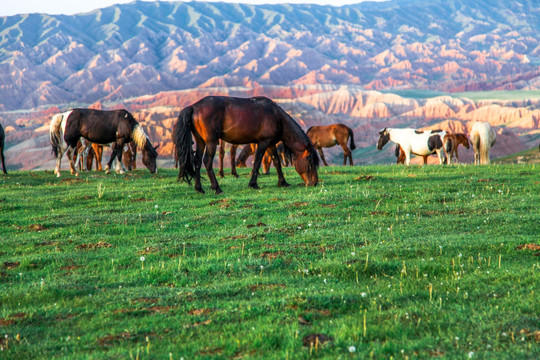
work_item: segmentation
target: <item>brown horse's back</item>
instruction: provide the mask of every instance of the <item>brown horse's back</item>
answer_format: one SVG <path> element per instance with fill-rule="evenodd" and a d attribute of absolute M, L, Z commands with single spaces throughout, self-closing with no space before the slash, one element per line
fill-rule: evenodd
<path fill-rule="evenodd" d="M 280 126 L 276 120 L 274 104 L 271 100 L 262 97 L 254 98 L 245 98 L 223 97 L 211 96 L 213 97 L 205 97 L 193 105 L 193 124 L 196 131 L 206 142 L 214 138 L 216 134 L 220 134 L 223 140 L 232 144 L 238 144 L 257 143 L 276 138 L 276 134 L 281 135 L 278 130 Z"/>
<path fill-rule="evenodd" d="M 314 126 L 309 129 L 307 133 L 311 140 L 314 145 L 322 147 L 331 147 L 342 143 L 346 143 L 352 133 L 351 129 L 347 126 L 343 124 L 331 124 L 333 125 L 321 126 Z M 352 150 L 355 147 L 351 146 Z"/>

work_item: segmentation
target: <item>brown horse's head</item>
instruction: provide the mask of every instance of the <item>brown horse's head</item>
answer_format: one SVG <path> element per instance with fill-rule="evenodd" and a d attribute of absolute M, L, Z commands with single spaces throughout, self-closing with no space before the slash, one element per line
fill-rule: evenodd
<path fill-rule="evenodd" d="M 470 148 L 470 144 L 468 140 L 466 135 L 464 134 L 458 134 L 455 136 L 457 136 L 459 143 L 461 143 L 464 147 L 468 149 Z"/>
<path fill-rule="evenodd" d="M 316 186 L 318 183 L 318 175 L 317 170 L 319 163 L 319 159 L 311 142 L 306 148 L 301 154 L 301 155 L 296 157 L 295 168 L 298 173 L 301 177 L 307 186 Z"/>
<path fill-rule="evenodd" d="M 142 150 L 142 154 L 143 156 L 142 160 L 143 164 L 147 167 L 149 171 L 153 174 L 157 172 L 157 166 L 156 162 L 157 156 L 158 155 L 156 150 L 160 147 L 159 146 L 153 147 L 150 142 L 150 141 L 146 141 L 146 144 Z"/>
<path fill-rule="evenodd" d="M 380 137 L 377 144 L 377 148 L 378 150 L 382 150 L 383 146 L 390 140 L 390 136 L 389 131 L 385 128 L 379 132 Z"/>

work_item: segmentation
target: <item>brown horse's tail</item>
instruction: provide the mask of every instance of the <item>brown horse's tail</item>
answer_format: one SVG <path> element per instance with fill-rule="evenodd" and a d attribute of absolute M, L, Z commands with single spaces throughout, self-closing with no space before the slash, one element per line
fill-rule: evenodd
<path fill-rule="evenodd" d="M 350 150 L 355 150 L 356 148 L 354 141 L 354 135 L 352 129 L 349 128 L 348 130 L 350 139 Z"/>
<path fill-rule="evenodd" d="M 191 179 L 195 176 L 194 163 L 194 157 L 192 149 L 192 137 L 191 132 L 192 124 L 193 106 L 188 106 L 181 111 L 178 117 L 177 123 L 175 125 L 173 131 L 173 141 L 176 151 L 176 156 L 178 160 L 178 169 L 179 167 L 178 181 L 182 180 L 191 183 Z"/>

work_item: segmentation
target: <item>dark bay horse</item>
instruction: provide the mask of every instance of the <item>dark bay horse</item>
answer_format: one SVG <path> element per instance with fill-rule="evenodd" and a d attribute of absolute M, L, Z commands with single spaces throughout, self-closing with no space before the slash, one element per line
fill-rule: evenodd
<path fill-rule="evenodd" d="M 445 150 L 447 155 L 447 163 L 452 165 L 453 157 L 455 156 L 457 162 L 459 162 L 458 148 L 461 143 L 465 148 L 470 149 L 470 145 L 466 135 L 462 133 L 458 133 L 456 134 L 445 134 L 443 141 Z"/>
<path fill-rule="evenodd" d="M 257 143 L 257 147 L 249 187 L 258 189 L 257 180 L 258 172 L 264 154 L 269 147 L 274 155 L 274 162 L 278 175 L 278 186 L 290 186 L 285 180 L 277 154 L 276 145 L 280 140 L 296 155 L 295 168 L 307 186 L 315 186 L 318 182 L 318 157 L 312 144 L 305 133 L 292 117 L 273 101 L 265 97 L 241 98 L 218 96 L 210 96 L 202 99 L 196 103 L 183 109 L 180 113 L 174 129 L 173 137 L 179 161 L 179 172 L 178 179 L 189 182 L 195 177 L 195 190 L 203 193 L 200 176 L 200 171 L 204 153 L 204 162 L 211 184 L 211 189 L 218 194 L 222 192 L 213 170 L 212 163 L 220 139 L 233 144 L 242 144 Z M 196 143 L 196 153 L 192 153 L 192 134 Z"/>
<path fill-rule="evenodd" d="M 7 174 L 7 170 L 6 170 L 4 153 L 5 137 L 5 133 L 4 129 L 0 123 L 0 158 L 2 165 L 2 170 L 4 174 Z"/>
<path fill-rule="evenodd" d="M 351 166 L 353 165 L 352 155 L 351 151 L 356 149 L 354 142 L 354 135 L 352 129 L 343 124 L 332 124 L 334 125 L 322 126 L 313 126 L 308 129 L 307 134 L 310 139 L 318 151 L 325 166 L 328 166 L 323 153 L 322 148 L 329 148 L 339 144 L 342 148 L 344 153 L 343 165 L 345 166 L 348 158 Z M 350 138 L 350 149 L 347 145 L 347 142 Z"/>
<path fill-rule="evenodd" d="M 57 158 L 57 166 L 55 171 L 60 177 L 60 163 L 62 155 L 67 149 L 71 168 L 74 169 L 72 155 L 78 142 L 81 137 L 87 140 L 83 145 L 89 146 L 88 142 L 100 144 L 112 144 L 112 155 L 106 167 L 108 173 L 114 159 L 117 158 L 120 163 L 122 162 L 122 151 L 124 144 L 134 141 L 142 151 L 144 164 L 152 174 L 158 170 L 156 165 L 157 147 L 153 147 L 149 139 L 142 128 L 130 113 L 126 110 L 115 110 L 107 111 L 88 109 L 74 109 L 68 112 L 54 116 L 51 122 L 50 137 L 53 151 Z"/>

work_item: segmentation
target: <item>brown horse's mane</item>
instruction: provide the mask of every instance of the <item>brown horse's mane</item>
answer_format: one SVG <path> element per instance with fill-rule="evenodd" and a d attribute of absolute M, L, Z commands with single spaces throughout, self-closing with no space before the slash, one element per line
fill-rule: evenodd
<path fill-rule="evenodd" d="M 318 168 L 319 164 L 319 158 L 311 141 L 307 135 L 302 129 L 298 123 L 285 111 L 278 105 L 274 103 L 277 110 L 283 120 L 288 124 L 294 135 L 300 138 L 304 142 L 305 146 L 305 150 L 307 150 L 309 155 L 307 159 L 309 166 L 314 168 Z M 293 152 L 283 140 L 283 143 L 286 149 L 289 149 L 285 151 Z"/>

